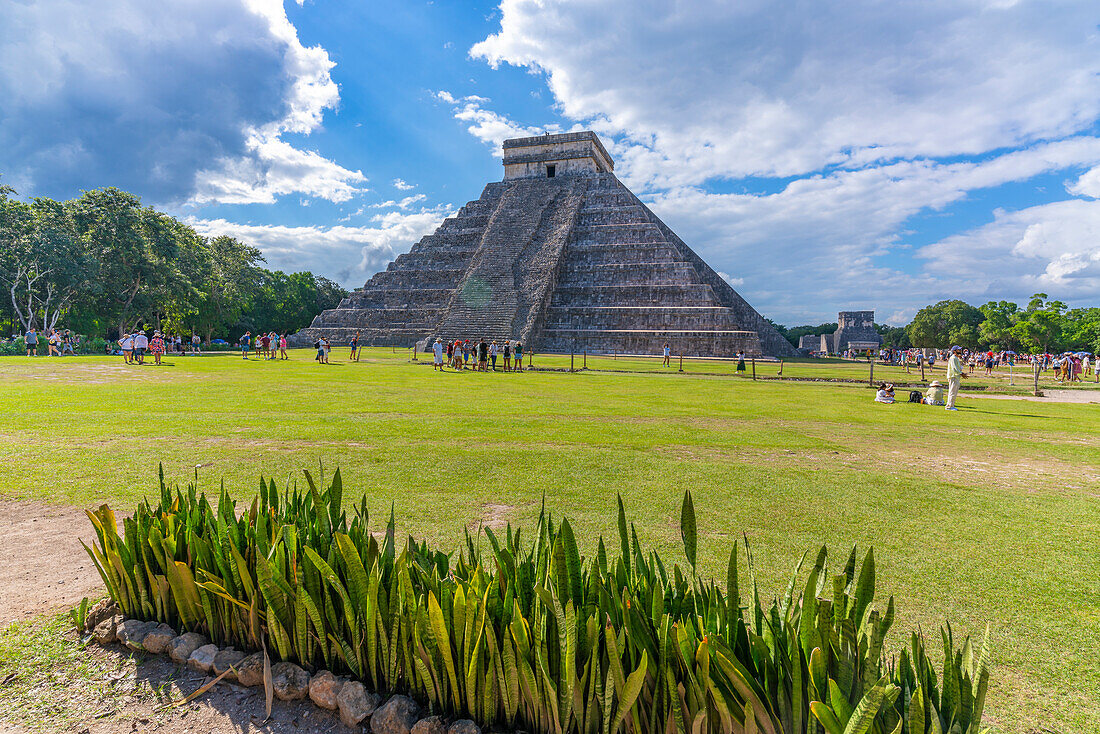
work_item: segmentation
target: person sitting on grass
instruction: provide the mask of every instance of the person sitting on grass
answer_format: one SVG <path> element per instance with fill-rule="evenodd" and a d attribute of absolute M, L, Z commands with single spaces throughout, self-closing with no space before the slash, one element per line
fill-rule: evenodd
<path fill-rule="evenodd" d="M 945 406 L 942 383 L 937 380 L 930 383 L 923 400 L 924 404 L 936 406 Z"/>
<path fill-rule="evenodd" d="M 893 404 L 895 401 L 894 386 L 891 384 L 885 383 L 881 383 L 874 399 L 875 402 L 887 404 Z"/>

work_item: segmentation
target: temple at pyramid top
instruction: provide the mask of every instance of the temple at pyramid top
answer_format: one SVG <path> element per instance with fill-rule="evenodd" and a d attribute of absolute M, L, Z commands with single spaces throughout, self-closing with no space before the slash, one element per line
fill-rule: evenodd
<path fill-rule="evenodd" d="M 562 175 L 608 173 L 613 172 L 614 164 L 598 137 L 590 131 L 559 134 L 548 134 L 532 137 L 511 139 L 503 141 L 505 180 L 521 178 L 552 178 Z"/>
<path fill-rule="evenodd" d="M 586 350 L 594 353 L 659 354 L 666 343 L 675 354 L 732 357 L 742 351 L 749 356 L 794 354 L 794 348 L 722 278 L 615 177 L 613 161 L 595 133 L 588 131 L 510 139 L 503 142 L 504 179 L 486 185 L 479 199 L 471 201 L 334 308 L 317 316 L 311 326 L 296 335 L 296 343 L 308 343 L 323 334 L 334 343 L 346 343 L 358 332 L 362 344 L 406 346 L 459 339 L 521 342 L 527 352 L 564 352 Z"/>

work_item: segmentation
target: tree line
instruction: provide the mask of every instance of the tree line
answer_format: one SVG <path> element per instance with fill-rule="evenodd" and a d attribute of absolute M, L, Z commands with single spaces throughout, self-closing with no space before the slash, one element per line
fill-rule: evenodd
<path fill-rule="evenodd" d="M 66 328 L 82 334 L 107 337 L 149 327 L 180 334 L 197 333 L 206 340 L 231 337 L 244 330 L 289 333 L 306 327 L 322 309 L 335 307 L 348 293 L 335 282 L 308 272 L 286 273 L 261 267 L 265 261 L 259 250 L 230 236 L 203 237 L 187 224 L 143 204 L 137 196 L 115 188 L 96 189 L 64 202 L 38 196 L 22 202 L 11 187 L 0 185 L 0 282 L 6 292 L 0 300 L 0 327 L 8 333 Z"/>
<path fill-rule="evenodd" d="M 960 300 L 946 300 L 921 308 L 907 326 L 899 327 L 876 324 L 876 330 L 883 336 L 883 346 L 899 348 L 921 347 L 945 349 L 955 344 L 970 349 L 1010 350 L 1031 353 L 1060 353 L 1066 351 L 1100 352 L 1100 308 L 1070 308 L 1062 301 L 1050 299 L 1046 293 L 1036 293 L 1024 307 L 1009 301 L 991 301 L 977 307 Z M 837 323 L 788 327 L 775 326 L 795 347 L 802 335 L 833 334 L 837 328 Z"/>

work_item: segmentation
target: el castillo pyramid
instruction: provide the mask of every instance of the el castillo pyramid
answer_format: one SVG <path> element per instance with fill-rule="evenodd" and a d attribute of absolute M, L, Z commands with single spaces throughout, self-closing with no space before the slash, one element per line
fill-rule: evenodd
<path fill-rule="evenodd" d="M 749 356 L 794 354 L 794 347 L 614 176 L 613 162 L 596 134 L 588 131 L 506 140 L 503 144 L 504 181 L 488 184 L 478 200 L 470 202 L 337 306 L 318 315 L 309 328 L 298 333 L 296 343 L 310 342 L 322 334 L 335 344 L 347 343 L 357 330 L 363 344 L 424 347 L 437 337 L 521 341 L 528 351 L 655 354 L 668 342 L 675 354 L 730 357 L 742 350 Z"/>

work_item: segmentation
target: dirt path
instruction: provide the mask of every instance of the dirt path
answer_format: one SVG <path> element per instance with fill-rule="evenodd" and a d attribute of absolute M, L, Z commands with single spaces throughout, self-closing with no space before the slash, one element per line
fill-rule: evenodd
<path fill-rule="evenodd" d="M 1032 401 L 1050 403 L 1060 403 L 1081 404 L 1100 403 L 1100 390 L 1087 390 L 1081 389 L 1071 390 L 1043 389 L 1043 397 L 1027 395 L 1001 395 L 974 393 L 964 393 L 961 397 L 968 398 L 972 397 L 977 398 Z"/>
<path fill-rule="evenodd" d="M 85 596 L 95 599 L 105 593 L 99 575 L 80 542 L 81 537 L 89 544 L 94 536 L 94 530 L 83 510 L 71 507 L 0 498 L 0 626 L 10 622 L 28 619 L 47 612 L 57 612 L 74 606 Z"/>
<path fill-rule="evenodd" d="M 9 623 L 29 620 L 42 627 L 31 635 L 60 637 L 60 645 L 41 644 L 40 648 L 63 648 L 47 669 L 19 667 L 21 661 L 0 659 L 0 734 L 32 734 L 36 732 L 71 732 L 81 734 L 125 734 L 136 731 L 154 731 L 166 734 L 221 734 L 313 732 L 351 732 L 333 715 L 308 703 L 275 701 L 271 719 L 266 721 L 263 691 L 223 682 L 188 705 L 170 708 L 164 704 L 180 700 L 200 687 L 208 679 L 159 656 L 136 655 L 115 645 L 81 647 L 71 628 L 61 633 L 46 628 L 43 615 L 57 614 L 71 608 L 85 596 L 96 600 L 105 593 L 97 571 L 79 541 L 91 543 L 95 533 L 82 509 L 0 497 L 0 637 Z M 35 646 L 19 648 L 26 655 L 40 654 Z"/>

